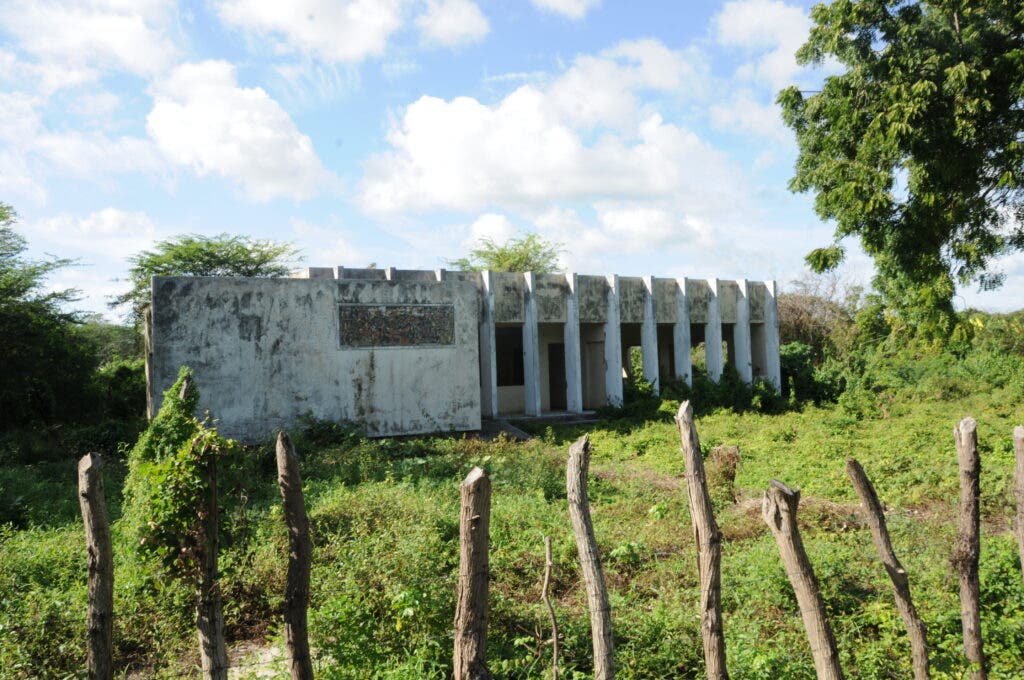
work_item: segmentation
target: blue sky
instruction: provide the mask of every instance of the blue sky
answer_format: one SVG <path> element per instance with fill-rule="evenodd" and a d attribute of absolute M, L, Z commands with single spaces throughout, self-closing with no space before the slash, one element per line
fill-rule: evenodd
<path fill-rule="evenodd" d="M 77 258 L 80 265 L 56 276 L 52 284 L 82 289 L 81 308 L 105 312 L 106 297 L 123 289 L 127 256 L 175 234 L 229 232 L 295 242 L 308 266 L 442 267 L 482 236 L 500 239 L 530 230 L 565 244 L 564 265 L 579 272 L 790 280 L 802 275 L 804 253 L 831 240 L 831 228 L 812 213 L 811 197 L 787 192 L 796 148 L 773 103 L 776 91 L 792 82 L 813 90 L 828 71 L 798 68 L 792 55 L 807 34 L 809 3 L 768 0 L 644 3 L 595 0 L 295 0 L 287 3 L 252 0 L 169 1 L 165 0 L 0 0 L 0 200 L 14 205 L 33 253 Z M 1010 276 L 1003 290 L 983 294 L 964 288 L 957 303 L 992 309 L 1017 308 L 1024 292 L 1024 258 L 1015 255 L 998 264 Z M 871 263 L 854 248 L 842 275 L 850 283 L 868 283 Z"/>

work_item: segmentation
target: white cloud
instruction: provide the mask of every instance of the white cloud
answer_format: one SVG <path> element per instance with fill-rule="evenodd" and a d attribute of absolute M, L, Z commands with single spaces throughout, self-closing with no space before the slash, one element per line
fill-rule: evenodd
<path fill-rule="evenodd" d="M 486 213 L 477 218 L 469 227 L 469 235 L 465 242 L 467 246 L 471 247 L 484 240 L 488 240 L 498 243 L 504 243 L 516 235 L 517 229 L 508 217 L 502 214 L 492 213 Z"/>
<path fill-rule="evenodd" d="M 304 53 L 327 62 L 358 62 L 384 53 L 389 37 L 402 26 L 403 0 L 292 0 L 285 2 L 268 2 L 264 0 L 223 0 L 217 4 L 218 14 L 226 24 L 242 30 L 259 39 L 271 39 L 276 50 L 286 53 Z"/>
<path fill-rule="evenodd" d="M 369 256 L 365 250 L 355 245 L 352 235 L 348 230 L 320 225 L 300 218 L 292 218 L 290 222 L 297 246 L 307 256 L 310 266 L 362 266 L 369 261 Z"/>
<path fill-rule="evenodd" d="M 427 10 L 416 19 L 416 23 L 428 42 L 450 47 L 462 44 L 478 42 L 486 36 L 490 29 L 489 22 L 477 4 L 469 0 L 427 0 Z"/>
<path fill-rule="evenodd" d="M 689 130 L 664 121 L 659 114 L 646 110 L 629 95 L 643 88 L 670 88 L 682 77 L 647 68 L 649 56 L 639 56 L 639 65 L 622 65 L 611 57 L 579 59 L 565 75 L 544 89 L 524 84 L 493 106 L 465 96 L 448 101 L 425 96 L 408 106 L 387 135 L 392 149 L 367 159 L 359 199 L 368 211 L 386 213 L 443 209 L 473 211 L 496 207 L 513 210 L 536 209 L 556 201 L 648 198 L 693 202 L 709 210 L 722 208 L 728 211 L 737 204 L 735 172 L 726 157 Z M 606 88 L 626 94 L 626 107 L 609 97 L 605 103 L 588 109 L 569 108 L 567 92 L 583 86 L 577 83 L 594 82 L 595 91 L 603 79 Z M 628 43 L 607 54 L 666 55 L 645 44 Z M 589 138 L 583 128 L 618 128 Z M 662 63 L 680 63 L 676 60 L 663 58 Z"/>
<path fill-rule="evenodd" d="M 639 103 L 638 93 L 654 91 L 671 92 L 697 98 L 703 96 L 708 78 L 706 65 L 701 55 L 694 50 L 679 51 L 670 49 L 658 41 L 650 39 L 623 42 L 594 56 L 582 55 L 576 58 L 571 67 L 547 87 L 547 95 L 560 115 L 570 122 L 587 126 L 635 127 L 645 112 Z"/>
<path fill-rule="evenodd" d="M 716 127 L 733 132 L 740 132 L 781 142 L 792 140 L 791 134 L 782 121 L 781 112 L 777 105 L 760 103 L 749 91 L 740 91 L 733 94 L 732 99 L 724 104 L 713 104 L 709 110 L 711 121 Z"/>
<path fill-rule="evenodd" d="M 47 193 L 44 187 L 44 178 L 60 176 L 91 180 L 102 185 L 109 181 L 109 175 L 139 172 L 157 174 L 164 168 L 158 153 L 149 140 L 130 136 L 111 137 L 100 131 L 84 129 L 53 129 L 45 125 L 41 111 L 43 98 L 20 93 L 4 93 L 4 105 L 0 109 L 0 154 L 0 192 L 26 198 L 40 204 L 45 201 Z"/>
<path fill-rule="evenodd" d="M 178 66 L 168 78 L 153 85 L 154 106 L 147 118 L 147 129 L 165 155 L 174 162 L 191 167 L 199 176 L 214 174 L 239 182 L 253 199 L 264 201 L 277 197 L 309 198 L 332 179 L 321 164 L 309 137 L 301 133 L 286 112 L 261 88 L 245 88 L 238 85 L 233 65 L 223 61 L 205 61 Z"/>
<path fill-rule="evenodd" d="M 51 89 L 60 86 L 62 81 L 72 84 L 96 77 L 101 70 L 119 70 L 143 76 L 152 76 L 167 68 L 179 52 L 167 34 L 174 12 L 174 3 L 169 0 L 91 0 L 87 2 L 72 0 L 15 0 L 0 5 L 0 24 L 17 39 L 20 48 L 35 57 L 46 73 Z"/>
<path fill-rule="evenodd" d="M 531 0 L 535 7 L 543 10 L 553 12 L 574 20 L 582 19 L 589 11 L 600 3 L 600 0 Z"/>
<path fill-rule="evenodd" d="M 65 214 L 40 220 L 28 225 L 27 231 L 34 241 L 37 237 L 44 243 L 49 243 L 59 246 L 61 254 L 72 254 L 77 257 L 84 255 L 98 256 L 102 259 L 122 259 L 151 246 L 158 237 L 158 229 L 149 216 L 142 211 L 127 211 L 109 207 L 82 217 Z"/>
<path fill-rule="evenodd" d="M 810 18 L 801 7 L 776 0 L 733 0 L 726 3 L 713 20 L 713 28 L 717 42 L 723 46 L 739 48 L 751 54 L 756 54 L 756 60 L 742 66 L 739 74 L 755 81 L 763 82 L 776 90 L 791 84 L 801 70 L 795 59 L 795 53 L 806 40 L 811 26 Z"/>

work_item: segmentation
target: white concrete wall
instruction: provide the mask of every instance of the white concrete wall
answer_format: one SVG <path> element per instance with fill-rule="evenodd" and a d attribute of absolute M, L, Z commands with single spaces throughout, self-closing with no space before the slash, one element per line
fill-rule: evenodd
<path fill-rule="evenodd" d="M 362 421 L 370 435 L 384 435 L 480 429 L 480 394 L 478 343 L 478 296 L 472 283 L 397 283 L 375 280 L 257 279 L 157 277 L 153 279 L 151 393 L 156 409 L 183 364 L 193 368 L 201 397 L 200 407 L 209 410 L 224 435 L 250 442 L 296 424 L 304 413 L 325 420 Z M 339 304 L 380 304 L 451 305 L 454 311 L 454 337 L 451 345 L 354 348 L 340 346 Z"/>

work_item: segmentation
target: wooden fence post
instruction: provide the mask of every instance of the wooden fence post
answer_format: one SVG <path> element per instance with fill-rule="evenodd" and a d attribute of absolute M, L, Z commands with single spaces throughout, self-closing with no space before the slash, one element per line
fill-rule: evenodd
<path fill-rule="evenodd" d="M 224 623 L 221 596 L 218 580 L 218 560 L 219 542 L 218 535 L 219 515 L 216 464 L 215 457 L 211 456 L 206 465 L 204 480 L 207 490 L 207 505 L 200 520 L 201 532 L 199 547 L 200 574 L 196 597 L 196 612 L 197 630 L 200 647 L 203 680 L 227 680 L 228 664 L 224 636 Z M 193 440 L 193 446 L 199 445 L 198 440 Z"/>
<path fill-rule="evenodd" d="M 587 479 L 590 456 L 589 438 L 585 435 L 570 446 L 567 468 L 567 491 L 569 511 L 587 592 L 591 623 L 594 658 L 594 680 L 614 680 L 613 643 L 609 601 L 590 513 L 587 489 Z"/>
<path fill-rule="evenodd" d="M 980 627 L 980 585 L 979 581 L 980 525 L 979 497 L 980 493 L 980 460 L 977 450 L 977 435 L 975 419 L 963 418 L 954 430 L 954 437 L 957 450 L 961 491 L 958 530 L 952 562 L 959 577 L 959 587 L 965 656 L 971 665 L 970 677 L 974 680 L 986 680 L 987 673 Z"/>
<path fill-rule="evenodd" d="M 842 680 L 843 676 L 837 647 L 833 632 L 828 622 L 818 583 L 804 548 L 796 520 L 800 492 L 776 480 L 772 480 L 763 497 L 762 506 L 762 515 L 776 539 L 787 575 L 794 589 L 809 640 L 818 680 Z"/>
<path fill-rule="evenodd" d="M 82 456 L 78 463 L 78 483 L 80 507 L 85 528 L 88 566 L 87 660 L 88 676 L 90 680 L 113 680 L 112 639 L 114 573 L 111 539 L 105 503 L 101 470 L 102 460 L 99 454 L 91 453 Z"/>
<path fill-rule="evenodd" d="M 313 680 L 313 671 L 308 638 L 307 615 L 310 591 L 311 547 L 309 524 L 304 501 L 299 463 L 295 449 L 287 433 L 282 431 L 278 433 L 276 445 L 276 459 L 278 474 L 278 482 L 283 504 L 284 517 L 289 533 L 289 559 L 285 603 L 285 629 L 286 643 L 290 658 L 290 671 L 292 680 Z"/>
<path fill-rule="evenodd" d="M 675 418 L 679 431 L 685 464 L 690 512 L 694 536 L 698 549 L 698 568 L 700 584 L 701 629 L 708 680 L 724 680 L 728 678 L 721 606 L 720 564 L 721 554 L 721 536 L 715 520 L 711 501 L 707 486 L 705 472 L 698 435 L 695 427 L 693 409 L 689 401 L 683 401 Z"/>
<path fill-rule="evenodd" d="M 486 662 L 486 644 L 488 609 L 489 571 L 489 529 L 491 486 L 487 474 L 476 466 L 460 485 L 460 556 L 455 623 L 454 658 L 454 680 L 484 680 L 490 677 Z"/>
<path fill-rule="evenodd" d="M 1024 578 L 1024 426 L 1015 426 L 1013 433 L 1013 439 L 1016 459 L 1015 478 L 1016 515 L 1015 520 L 1015 533 L 1017 538 L 1022 572 L 1022 578 Z"/>
<path fill-rule="evenodd" d="M 930 677 L 925 625 L 918 615 L 911 598 L 908 576 L 895 554 L 891 542 L 881 504 L 871 483 L 859 462 L 852 458 L 846 460 L 846 471 L 864 507 L 876 549 L 893 584 L 897 608 L 907 629 L 911 645 L 913 669 L 915 680 L 926 680 Z"/>
<path fill-rule="evenodd" d="M 559 632 L 555 610 L 549 593 L 551 580 L 553 573 L 554 565 L 552 557 L 551 540 L 549 536 L 544 536 L 545 556 L 545 565 L 542 589 L 542 599 L 548 609 L 552 628 L 552 680 L 558 680 L 559 676 Z"/>

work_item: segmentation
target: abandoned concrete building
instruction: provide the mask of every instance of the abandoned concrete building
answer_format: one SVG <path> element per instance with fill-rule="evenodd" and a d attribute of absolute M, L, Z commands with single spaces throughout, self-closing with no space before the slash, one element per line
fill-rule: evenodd
<path fill-rule="evenodd" d="M 707 373 L 716 381 L 728 361 L 746 382 L 762 377 L 778 389 L 780 382 L 778 319 L 774 283 L 708 279 L 352 268 L 310 268 L 291 279 L 154 277 L 147 373 L 151 414 L 183 365 L 193 368 L 201 395 L 201 407 L 210 411 L 224 435 L 252 441 L 306 417 L 336 421 L 358 421 L 373 436 L 480 430 L 481 419 L 586 412 L 608 404 L 621 404 L 631 348 L 640 347 L 643 377 L 657 388 L 667 380 L 692 381 L 691 348 L 704 342 Z"/>

